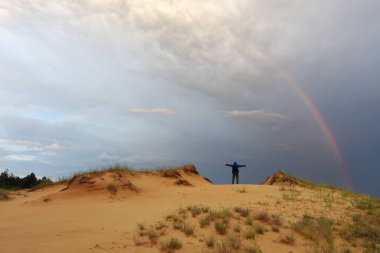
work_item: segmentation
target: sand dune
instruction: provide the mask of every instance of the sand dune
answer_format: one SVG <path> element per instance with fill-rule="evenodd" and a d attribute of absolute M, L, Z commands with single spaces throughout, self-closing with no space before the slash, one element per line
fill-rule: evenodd
<path fill-rule="evenodd" d="M 183 246 L 177 252 L 218 252 L 219 242 L 234 236 L 239 239 L 240 247 L 231 252 L 252 252 L 245 249 L 257 245 L 264 252 L 313 252 L 316 242 L 308 239 L 300 233 L 295 232 L 290 223 L 295 223 L 306 214 L 317 217 L 323 215 L 335 221 L 339 221 L 341 227 L 350 222 L 352 215 L 361 214 L 362 210 L 348 208 L 350 201 L 343 201 L 329 205 L 324 202 L 324 196 L 332 196 L 338 199 L 340 193 L 331 189 L 319 190 L 291 186 L 255 185 L 215 185 L 199 175 L 194 166 L 190 165 L 174 170 L 145 173 L 113 170 L 76 175 L 68 184 L 56 184 L 32 192 L 22 191 L 13 193 L 10 200 L 0 202 L 0 252 L 160 252 L 163 243 L 172 237 L 178 239 Z M 199 222 L 214 210 L 215 214 L 229 208 L 230 217 L 223 220 L 229 225 L 227 235 L 220 235 L 213 226 L 217 219 L 209 225 L 201 227 Z M 248 210 L 253 219 L 253 223 L 263 228 L 263 234 L 256 232 L 255 240 L 247 239 L 245 234 L 253 225 L 247 224 L 247 217 L 240 215 L 237 207 Z M 362 252 L 361 240 L 358 240 L 355 247 L 334 233 L 334 245 L 339 253 L 344 249 L 349 249 L 353 252 Z M 179 216 L 187 225 L 194 226 L 193 233 L 188 236 L 180 229 L 174 229 L 175 225 L 173 218 Z M 268 214 L 272 221 L 276 216 L 281 222 L 276 225 L 271 221 L 257 218 L 260 213 Z M 213 248 L 207 247 L 206 242 L 211 235 L 215 236 L 217 242 Z M 155 234 L 149 238 L 148 229 L 156 230 Z M 283 240 L 289 236 L 294 239 L 294 243 Z M 204 209 L 199 213 L 193 211 L 200 207 Z M 237 231 L 238 225 L 242 231 Z"/>

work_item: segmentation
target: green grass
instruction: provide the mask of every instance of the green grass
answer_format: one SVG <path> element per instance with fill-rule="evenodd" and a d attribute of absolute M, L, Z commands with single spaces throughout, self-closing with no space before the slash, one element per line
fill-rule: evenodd
<path fill-rule="evenodd" d="M 184 223 L 182 230 L 185 234 L 187 236 L 194 235 L 194 226 L 188 223 Z"/>
<path fill-rule="evenodd" d="M 293 224 L 293 226 L 294 230 L 304 236 L 306 239 L 318 242 L 322 240 L 328 241 L 332 241 L 333 239 L 333 226 L 334 222 L 330 219 L 324 216 L 321 216 L 317 218 L 314 218 L 307 215 L 304 215 L 302 219 L 299 221 Z"/>
<path fill-rule="evenodd" d="M 227 238 L 228 245 L 233 249 L 235 250 L 239 250 L 240 249 L 242 244 L 241 241 L 240 237 L 236 235 L 229 235 Z"/>
<path fill-rule="evenodd" d="M 206 238 L 205 242 L 207 246 L 207 247 L 212 248 L 215 246 L 215 242 L 216 242 L 215 236 L 211 236 L 207 238 Z"/>
<path fill-rule="evenodd" d="M 245 220 L 245 224 L 247 225 L 251 225 L 249 226 L 253 225 L 253 218 L 251 216 L 247 216 Z"/>
<path fill-rule="evenodd" d="M 375 210 L 377 211 L 370 212 L 366 214 L 358 215 L 353 215 L 351 223 L 347 224 L 341 229 L 340 234 L 343 238 L 349 242 L 361 241 L 365 242 L 361 245 L 366 249 L 365 253 L 380 253 L 380 210 Z"/>
<path fill-rule="evenodd" d="M 259 224 L 255 226 L 255 232 L 258 234 L 264 234 L 265 232 L 265 230 L 263 226 Z"/>
<path fill-rule="evenodd" d="M 246 239 L 249 239 L 254 240 L 256 237 L 256 233 L 255 229 L 251 228 L 247 231 L 246 231 L 244 235 Z"/>
<path fill-rule="evenodd" d="M 222 221 L 219 221 L 215 223 L 215 230 L 216 230 L 218 234 L 225 235 L 227 231 L 228 227 L 228 224 L 227 223 Z"/>
<path fill-rule="evenodd" d="M 161 244 L 161 251 L 167 252 L 170 253 L 181 248 L 182 248 L 182 244 L 179 240 L 175 238 L 172 238 L 162 243 Z"/>

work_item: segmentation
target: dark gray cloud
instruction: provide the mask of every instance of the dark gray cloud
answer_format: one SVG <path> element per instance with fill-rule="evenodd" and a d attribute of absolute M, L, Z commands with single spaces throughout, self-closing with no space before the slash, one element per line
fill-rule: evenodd
<path fill-rule="evenodd" d="M 299 82 L 299 86 L 316 104 L 334 132 L 357 188 L 364 192 L 376 193 L 373 173 L 380 163 L 379 159 L 373 154 L 380 142 L 377 131 L 380 120 L 373 113 L 380 103 L 379 77 L 380 3 L 374 0 L 362 1 L 293 1 L 285 3 L 277 1 L 171 1 L 107 0 L 69 1 L 16 0 L 0 2 L 0 139 L 0 166 L 12 169 L 17 173 L 24 174 L 31 168 L 43 174 L 56 177 L 63 173 L 120 162 L 141 168 L 178 165 L 189 162 L 196 163 L 207 176 L 219 183 L 229 181 L 229 173 L 220 173 L 224 161 L 237 160 L 250 164 L 242 181 L 256 183 L 277 169 L 283 169 L 312 179 L 344 184 L 337 160 L 319 126 L 304 103 L 284 77 L 284 73 Z"/>

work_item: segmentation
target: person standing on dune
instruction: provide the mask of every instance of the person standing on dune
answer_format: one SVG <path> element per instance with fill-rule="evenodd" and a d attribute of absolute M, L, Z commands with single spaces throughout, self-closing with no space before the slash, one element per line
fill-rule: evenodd
<path fill-rule="evenodd" d="M 233 185 L 236 177 L 236 181 L 238 185 L 239 183 L 239 168 L 242 167 L 246 167 L 246 165 L 240 165 L 236 163 L 236 161 L 232 164 L 230 164 L 224 163 L 225 166 L 232 167 L 232 183 Z"/>

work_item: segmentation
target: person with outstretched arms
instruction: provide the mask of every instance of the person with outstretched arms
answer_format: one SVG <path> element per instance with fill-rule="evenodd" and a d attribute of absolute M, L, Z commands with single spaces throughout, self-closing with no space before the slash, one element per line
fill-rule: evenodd
<path fill-rule="evenodd" d="M 232 183 L 233 185 L 236 177 L 236 181 L 238 185 L 239 183 L 239 168 L 242 167 L 246 167 L 246 165 L 240 165 L 236 163 L 236 161 L 232 164 L 230 164 L 224 163 L 225 166 L 232 167 Z"/>

